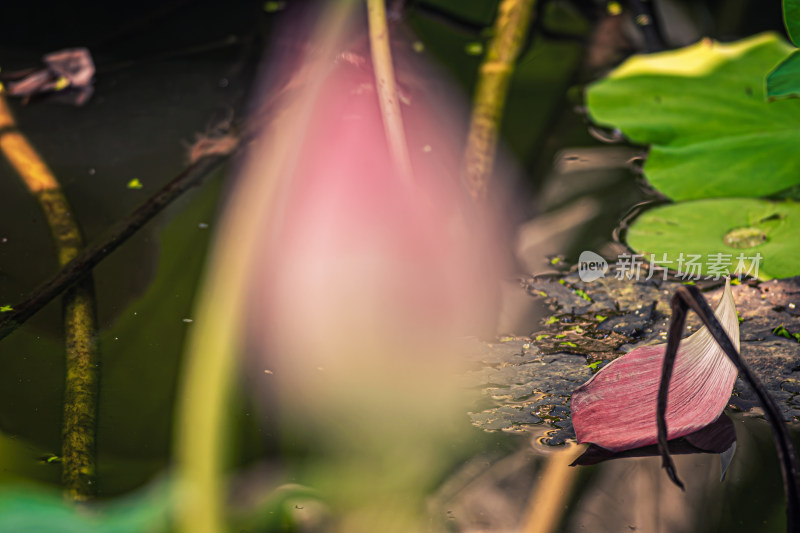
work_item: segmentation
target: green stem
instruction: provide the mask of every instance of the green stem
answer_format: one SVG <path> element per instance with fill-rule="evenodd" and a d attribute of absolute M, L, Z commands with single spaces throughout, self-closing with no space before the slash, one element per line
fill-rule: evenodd
<path fill-rule="evenodd" d="M 481 65 L 475 96 L 463 164 L 462 178 L 469 193 L 477 202 L 486 198 L 495 160 L 499 127 L 515 62 L 520 52 L 531 21 L 535 0 L 501 0 L 494 28 L 494 36 L 489 44 L 487 53 Z"/>
<path fill-rule="evenodd" d="M 64 407 L 62 426 L 62 483 L 67 495 L 74 500 L 87 500 L 95 494 L 96 452 L 96 425 L 99 358 L 96 345 L 96 314 L 92 275 L 88 274 L 81 282 L 64 295 L 64 316 L 66 360 Z M 57 249 L 59 265 L 63 267 L 78 255 L 83 245 L 83 239 L 70 206 L 54 175 L 24 136 L 19 132 L 4 98 L 0 94 L 0 149 L 19 175 L 42 209 Z"/>
<path fill-rule="evenodd" d="M 64 294 L 66 365 L 62 441 L 62 483 L 71 499 L 84 500 L 96 495 L 96 444 L 95 440 L 96 430 L 97 400 L 99 385 L 99 355 L 95 339 L 97 330 L 93 279 L 89 275 Z"/>
<path fill-rule="evenodd" d="M 291 182 L 295 166 L 300 157 L 313 107 L 326 76 L 334 62 L 325 59 L 312 70 L 311 81 L 296 90 L 275 115 L 263 134 L 249 144 L 248 157 L 219 225 L 196 312 L 196 323 L 187 345 L 185 365 L 182 372 L 176 416 L 175 455 L 181 503 L 176 514 L 176 531 L 183 533 L 220 533 L 226 531 L 225 508 L 227 489 L 224 475 L 228 428 L 227 417 L 244 320 L 244 309 L 250 293 L 254 258 L 269 241 L 276 226 L 272 223 L 279 215 L 282 195 Z M 319 48 L 328 51 L 336 49 L 356 5 L 352 0 L 332 2 L 319 19 L 323 30 Z"/>

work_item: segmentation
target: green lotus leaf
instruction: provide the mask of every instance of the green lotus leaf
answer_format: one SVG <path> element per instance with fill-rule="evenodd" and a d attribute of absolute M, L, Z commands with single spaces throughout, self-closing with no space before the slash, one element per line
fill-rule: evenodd
<path fill-rule="evenodd" d="M 783 0 L 783 8 L 784 20 L 789 37 L 796 46 L 800 46 L 800 0 Z"/>
<path fill-rule="evenodd" d="M 757 277 L 764 280 L 800 275 L 800 256 L 797 252 L 797 237 L 800 233 L 800 202 L 773 202 L 756 199 L 729 198 L 725 199 L 707 199 L 660 206 L 646 211 L 636 218 L 627 233 L 626 239 L 629 246 L 647 258 L 653 253 L 655 262 L 674 270 L 692 255 L 699 255 L 702 274 L 706 276 L 713 275 L 723 261 L 729 261 L 728 271 L 756 274 L 754 266 L 758 267 Z"/>
<path fill-rule="evenodd" d="M 775 68 L 767 77 L 767 95 L 771 101 L 783 98 L 796 98 L 800 97 L 800 50 L 796 50 Z"/>
<path fill-rule="evenodd" d="M 716 197 L 758 197 L 778 192 L 800 182 L 800 174 L 797 170 L 797 148 L 800 144 L 800 100 L 792 99 L 769 102 L 765 99 L 764 76 L 789 55 L 793 48 L 775 34 L 765 33 L 727 45 L 707 40 L 679 50 L 630 58 L 606 78 L 591 85 L 586 93 L 589 113 L 594 123 L 619 129 L 635 144 L 652 145 L 644 169 L 645 175 L 656 188 L 670 198 L 682 200 Z"/>

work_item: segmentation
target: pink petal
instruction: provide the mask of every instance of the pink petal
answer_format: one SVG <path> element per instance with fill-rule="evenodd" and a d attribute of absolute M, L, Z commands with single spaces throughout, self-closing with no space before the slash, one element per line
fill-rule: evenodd
<path fill-rule="evenodd" d="M 638 347 L 606 366 L 588 381 L 574 391 L 571 401 L 573 423 L 579 443 L 590 442 L 612 451 L 621 451 L 657 443 L 656 415 L 658 390 L 666 344 Z M 715 421 L 728 403 L 737 375 L 736 368 L 714 341 L 708 330 L 704 327 L 680 343 L 670 384 L 666 417 L 669 439 L 681 437 L 694 432 Z M 739 346 L 738 320 L 729 281 L 715 313 L 738 350 Z"/>

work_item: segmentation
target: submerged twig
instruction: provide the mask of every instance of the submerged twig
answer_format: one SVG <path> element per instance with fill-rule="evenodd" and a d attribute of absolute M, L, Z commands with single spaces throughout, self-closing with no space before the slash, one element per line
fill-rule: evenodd
<path fill-rule="evenodd" d="M 406 139 L 395 78 L 391 52 L 389 31 L 386 16 L 384 0 L 367 0 L 370 46 L 376 89 L 380 105 L 384 128 L 388 146 L 395 170 L 403 181 L 410 182 L 413 176 L 413 172 Z"/>
<path fill-rule="evenodd" d="M 91 273 L 83 272 L 78 283 L 64 295 L 64 316 L 66 359 L 66 371 L 62 428 L 62 483 L 68 496 L 76 500 L 86 500 L 95 494 L 96 450 L 95 442 L 99 367 L 99 357 L 96 344 L 96 310 Z M 23 182 L 42 208 L 56 246 L 59 264 L 63 266 L 74 260 L 83 245 L 82 236 L 70 206 L 56 178 L 24 136 L 18 131 L 4 97 L 0 94 L 0 149 L 20 176 Z"/>
<path fill-rule="evenodd" d="M 488 50 L 480 69 L 463 163 L 462 178 L 469 193 L 477 202 L 487 197 L 489 183 L 495 162 L 499 124 L 505 105 L 509 82 L 513 73 L 515 61 L 523 46 L 532 15 L 535 0 L 501 0 L 494 28 L 494 36 L 489 44 Z"/>
<path fill-rule="evenodd" d="M 662 458 L 662 465 L 673 482 L 683 488 L 670 455 L 667 440 L 666 412 L 669 384 L 686 317 L 689 309 L 693 310 L 699 317 L 714 339 L 737 368 L 746 382 L 752 387 L 764 409 L 766 417 L 772 428 L 782 472 L 787 506 L 787 531 L 796 532 L 800 526 L 800 487 L 798 477 L 800 471 L 791 439 L 778 407 L 758 379 L 750 370 L 741 358 L 733 343 L 698 288 L 692 286 L 680 286 L 671 301 L 672 314 L 658 397 L 657 419 L 659 448 Z"/>
<path fill-rule="evenodd" d="M 214 154 L 199 159 L 184 170 L 138 207 L 127 217 L 115 225 L 100 238 L 84 248 L 67 263 L 55 275 L 35 289 L 25 300 L 13 306 L 13 311 L 4 313 L 0 322 L 0 340 L 15 330 L 43 307 L 77 282 L 96 265 L 122 244 L 145 224 L 189 188 L 195 185 L 228 158 L 229 154 Z"/>

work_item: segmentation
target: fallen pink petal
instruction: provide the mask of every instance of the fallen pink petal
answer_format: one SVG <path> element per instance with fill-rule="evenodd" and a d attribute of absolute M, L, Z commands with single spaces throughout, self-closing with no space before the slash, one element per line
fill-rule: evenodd
<path fill-rule="evenodd" d="M 634 449 L 657 443 L 656 406 L 666 344 L 639 347 L 609 364 L 573 392 L 571 403 L 574 428 L 579 443 L 591 443 L 614 452 Z M 704 327 L 682 341 L 678 350 L 669 390 L 666 417 L 669 439 L 674 439 L 694 433 L 717 420 L 728 402 L 737 376 L 737 370 Z M 739 323 L 728 279 L 715 313 L 738 351 L 739 347 Z"/>

